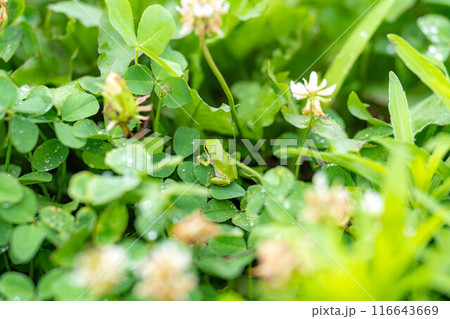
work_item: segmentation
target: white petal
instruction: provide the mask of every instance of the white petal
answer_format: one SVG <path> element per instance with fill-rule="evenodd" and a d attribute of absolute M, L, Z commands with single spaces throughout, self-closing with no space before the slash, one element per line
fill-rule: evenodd
<path fill-rule="evenodd" d="M 330 87 L 325 89 L 318 92 L 317 91 L 317 95 L 324 96 L 328 96 L 332 95 L 336 88 L 336 84 L 332 85 L 334 86 L 330 86 Z"/>
<path fill-rule="evenodd" d="M 291 81 L 290 86 L 291 92 L 293 93 L 294 97 L 300 100 L 306 98 L 308 95 L 308 91 L 307 91 L 305 86 L 301 83 L 297 83 L 297 85 L 295 82 Z"/>
<path fill-rule="evenodd" d="M 316 72 L 314 71 L 313 71 L 310 76 L 309 83 L 309 90 L 312 91 L 316 91 L 318 86 L 318 77 Z"/>
<path fill-rule="evenodd" d="M 325 78 L 320 85 L 317 89 L 317 90 L 321 90 L 325 88 L 327 85 L 327 81 Z"/>

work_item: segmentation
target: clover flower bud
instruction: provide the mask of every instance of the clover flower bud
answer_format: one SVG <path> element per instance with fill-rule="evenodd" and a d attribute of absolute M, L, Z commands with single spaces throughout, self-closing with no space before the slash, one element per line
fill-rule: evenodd
<path fill-rule="evenodd" d="M 154 299 L 164 301 L 184 300 L 188 298 L 189 292 L 193 290 L 197 285 L 197 279 L 195 275 L 189 271 L 192 261 L 191 255 L 190 251 L 171 241 L 166 241 L 152 250 L 148 259 L 139 267 L 139 273 L 141 277 L 141 281 L 135 286 L 135 294 L 138 298 L 145 299 Z"/>
<path fill-rule="evenodd" d="M 321 102 L 326 103 L 331 102 L 331 98 L 327 98 L 331 96 L 336 88 L 336 84 L 326 88 L 327 84 L 327 80 L 325 78 L 319 86 L 318 83 L 318 77 L 316 72 L 312 72 L 310 76 L 309 82 L 303 78 L 304 84 L 291 81 L 290 86 L 291 91 L 294 97 L 298 100 L 308 99 L 306 105 L 302 110 L 302 114 L 310 114 L 311 112 L 316 116 L 323 116 L 324 114 L 321 106 Z"/>
<path fill-rule="evenodd" d="M 107 127 L 107 131 L 111 130 L 114 126 L 118 125 L 125 127 L 132 119 L 145 120 L 149 117 L 139 116 L 139 111 L 150 111 L 153 105 L 142 106 L 138 106 L 150 96 L 150 95 L 136 99 L 131 92 L 127 85 L 126 81 L 116 73 L 112 72 L 107 77 L 103 87 L 104 107 L 104 115 L 111 121 Z"/>
<path fill-rule="evenodd" d="M 202 36 L 206 34 L 210 36 L 213 33 L 221 34 L 222 19 L 222 15 L 226 14 L 229 10 L 229 3 L 222 0 L 181 0 L 181 7 L 176 7 L 182 17 L 180 21 L 184 24 L 181 30 L 182 35 L 189 34 L 193 29 L 197 36 Z"/>
<path fill-rule="evenodd" d="M 218 225 L 205 219 L 201 211 L 196 211 L 187 217 L 183 219 L 177 224 L 173 227 L 173 234 L 175 238 L 185 244 L 190 245 L 195 245 L 200 246 L 206 243 L 213 236 L 218 233 L 219 229 Z"/>
<path fill-rule="evenodd" d="M 103 296 L 121 282 L 125 275 L 126 261 L 123 250 L 120 247 L 111 245 L 100 248 L 91 248 L 81 253 L 77 258 L 75 264 L 76 264 L 75 275 L 79 284 L 88 288 L 97 296 Z"/>

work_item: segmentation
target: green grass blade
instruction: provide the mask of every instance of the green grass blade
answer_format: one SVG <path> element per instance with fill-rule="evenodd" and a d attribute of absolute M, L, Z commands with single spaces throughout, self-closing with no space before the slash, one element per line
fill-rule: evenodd
<path fill-rule="evenodd" d="M 397 0 L 381 0 L 372 7 L 369 12 L 361 21 L 356 28 L 351 34 L 334 60 L 325 76 L 328 82 L 328 83 L 337 85 L 334 96 L 336 96 L 352 67 L 363 51 L 369 41 L 378 28 L 389 13 L 392 6 Z"/>
<path fill-rule="evenodd" d="M 391 121 L 394 131 L 394 136 L 397 141 L 412 144 L 414 143 L 414 137 L 412 127 L 411 117 L 405 92 L 404 93 L 403 88 L 397 76 L 392 72 L 390 72 L 389 93 L 389 110 L 391 117 Z"/>
<path fill-rule="evenodd" d="M 391 33 L 388 37 L 395 49 L 398 55 L 410 70 L 418 76 L 424 84 L 428 86 L 433 92 L 441 98 L 448 108 L 450 108 L 450 80 L 447 75 L 427 58 L 415 49 L 406 41 L 402 38 Z"/>

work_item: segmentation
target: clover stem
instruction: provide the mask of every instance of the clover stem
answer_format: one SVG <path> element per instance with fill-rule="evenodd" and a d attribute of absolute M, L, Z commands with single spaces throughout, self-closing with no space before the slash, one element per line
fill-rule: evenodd
<path fill-rule="evenodd" d="M 8 258 L 6 253 L 7 252 L 3 253 L 5 266 L 7 271 L 9 271 L 7 272 L 11 271 L 11 268 L 10 267 Z"/>
<path fill-rule="evenodd" d="M 200 35 L 199 40 L 200 38 L 200 44 L 202 48 L 205 58 L 209 66 L 219 82 L 224 92 L 227 97 L 231 111 L 232 118 L 237 128 L 239 136 L 243 137 L 241 128 L 237 114 L 235 105 L 234 98 L 228 85 L 225 79 L 216 64 L 210 52 L 206 43 L 204 35 Z"/>
<path fill-rule="evenodd" d="M 158 102 L 157 110 L 154 123 L 154 130 L 155 132 L 159 132 L 160 121 L 162 106 L 162 99 L 160 98 Z"/>
<path fill-rule="evenodd" d="M 303 136 L 301 144 L 300 149 L 302 149 L 306 141 L 307 136 L 311 128 L 314 117 L 314 113 L 312 111 L 310 114 L 310 119 L 308 125 L 303 134 Z M 296 165 L 295 178 L 297 180 L 299 179 L 301 163 L 299 163 L 300 160 L 302 156 L 300 154 L 296 161 Z"/>
<path fill-rule="evenodd" d="M 11 137 L 9 137 L 8 140 L 8 144 L 7 149 L 5 162 L 4 167 L 4 172 L 7 173 L 9 169 L 11 157 L 12 151 L 12 146 Z"/>
<path fill-rule="evenodd" d="M 236 161 L 236 165 L 240 168 L 245 171 L 251 175 L 253 175 L 257 180 L 258 178 L 258 183 L 262 183 L 262 178 L 261 174 L 260 174 L 255 170 L 244 164 L 238 161 Z"/>
<path fill-rule="evenodd" d="M 139 48 L 137 45 L 135 48 L 135 65 L 138 65 L 139 61 L 138 62 L 139 58 Z"/>
<path fill-rule="evenodd" d="M 58 188 L 57 197 L 57 201 L 60 202 L 62 197 L 62 193 L 65 188 L 66 182 L 67 170 L 67 166 L 66 161 L 64 161 L 61 167 L 61 175 L 60 184 Z"/>

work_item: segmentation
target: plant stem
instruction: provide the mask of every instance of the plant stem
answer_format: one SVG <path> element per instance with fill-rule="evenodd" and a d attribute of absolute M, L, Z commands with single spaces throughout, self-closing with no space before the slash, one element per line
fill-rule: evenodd
<path fill-rule="evenodd" d="M 62 193 L 65 188 L 66 184 L 66 177 L 67 169 L 66 162 L 63 162 L 62 166 L 61 167 L 61 175 L 62 173 L 60 187 L 58 188 L 57 197 L 57 201 L 60 202 L 62 197 Z"/>
<path fill-rule="evenodd" d="M 6 153 L 6 157 L 4 167 L 4 172 L 7 173 L 9 169 L 11 157 L 12 151 L 12 144 L 10 136 L 8 138 L 8 144 Z"/>
<path fill-rule="evenodd" d="M 310 117 L 310 119 L 307 127 L 304 132 L 301 144 L 300 149 L 302 149 L 306 141 L 307 136 L 311 128 L 313 120 L 314 120 L 314 114 L 315 113 L 311 112 Z M 297 180 L 299 179 L 301 163 L 299 163 L 299 158 L 300 160 L 302 156 L 300 154 L 296 161 L 296 165 L 295 178 Z"/>
<path fill-rule="evenodd" d="M 8 258 L 6 253 L 7 252 L 3 253 L 5 266 L 8 272 L 12 270 L 11 269 L 10 267 Z"/>
<path fill-rule="evenodd" d="M 154 122 L 154 126 L 153 127 L 155 132 L 159 132 L 160 121 L 162 106 L 162 99 L 160 98 L 158 102 L 157 110 Z"/>
<path fill-rule="evenodd" d="M 137 45 L 135 48 L 135 65 L 138 65 L 139 61 L 138 62 L 139 58 L 139 48 Z"/>
<path fill-rule="evenodd" d="M 199 40 L 200 38 L 200 44 L 202 48 L 205 58 L 209 66 L 219 82 L 227 97 L 231 111 L 232 117 L 238 131 L 238 136 L 243 137 L 241 128 L 237 114 L 235 105 L 234 98 L 228 85 L 222 74 L 216 64 L 210 52 L 206 43 L 204 35 L 200 35 Z"/>
<path fill-rule="evenodd" d="M 262 183 L 262 178 L 261 174 L 260 174 L 255 170 L 244 164 L 238 161 L 236 161 L 236 165 L 240 168 L 245 171 L 251 175 L 252 175 L 257 179 L 259 183 Z"/>

